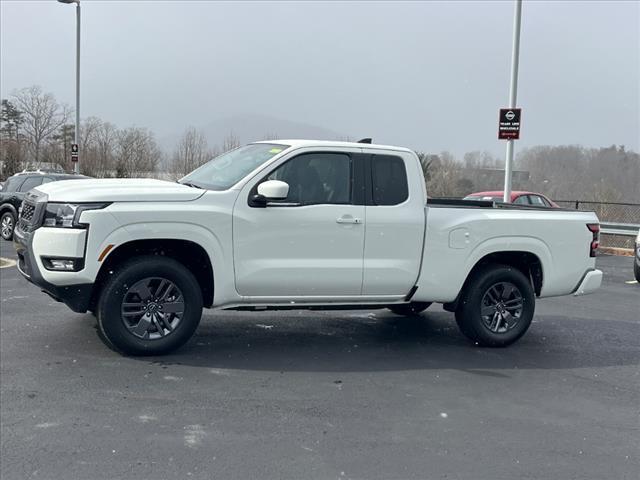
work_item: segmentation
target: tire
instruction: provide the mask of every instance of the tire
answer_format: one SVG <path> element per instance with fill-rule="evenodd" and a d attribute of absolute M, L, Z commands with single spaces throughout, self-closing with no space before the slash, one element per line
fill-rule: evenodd
<path fill-rule="evenodd" d="M 103 286 L 96 310 L 99 332 L 99 336 L 107 346 L 121 353 L 129 355 L 163 355 L 175 350 L 188 341 L 196 330 L 202 316 L 203 300 L 200 286 L 191 272 L 176 260 L 160 256 L 143 256 L 131 259 L 120 266 Z"/>
<path fill-rule="evenodd" d="M 13 232 L 15 228 L 16 219 L 12 212 L 8 211 L 3 213 L 0 217 L 0 235 L 4 240 L 10 241 L 13 237 Z"/>
<path fill-rule="evenodd" d="M 640 266 L 638 265 L 638 261 L 636 258 L 634 261 L 634 274 L 636 281 L 640 283 Z"/>
<path fill-rule="evenodd" d="M 502 265 L 489 265 L 474 273 L 467 283 L 458 302 L 458 307 L 455 314 L 456 321 L 462 333 L 473 342 L 481 346 L 494 347 L 504 347 L 513 343 L 525 334 L 531 323 L 535 309 L 535 295 L 530 281 L 523 273 L 513 267 Z"/>
<path fill-rule="evenodd" d="M 414 316 L 418 315 L 425 310 L 431 305 L 431 302 L 413 302 L 406 304 L 402 304 L 389 306 L 388 309 L 392 312 L 397 315 L 404 316 Z"/>

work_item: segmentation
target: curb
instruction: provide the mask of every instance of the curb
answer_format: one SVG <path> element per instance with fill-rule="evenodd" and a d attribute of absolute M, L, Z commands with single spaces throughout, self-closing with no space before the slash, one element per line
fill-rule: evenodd
<path fill-rule="evenodd" d="M 605 247 L 599 247 L 599 252 L 603 254 L 612 255 L 632 257 L 634 254 L 634 250 L 631 248 L 606 247 Z"/>

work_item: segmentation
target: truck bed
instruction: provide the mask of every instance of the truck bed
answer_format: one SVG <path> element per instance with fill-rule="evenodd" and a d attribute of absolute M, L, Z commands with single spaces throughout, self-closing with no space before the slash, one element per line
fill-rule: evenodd
<path fill-rule="evenodd" d="M 497 202 L 490 200 L 465 200 L 457 198 L 449 198 L 444 197 L 440 198 L 431 198 L 427 199 L 426 205 L 430 207 L 443 207 L 466 208 L 490 208 L 531 210 L 552 211 L 575 211 L 575 209 L 565 208 L 553 208 L 544 206 L 515 204 L 511 203 Z"/>
<path fill-rule="evenodd" d="M 572 294 L 586 273 L 594 268 L 594 261 L 589 250 L 594 235 L 586 225 L 599 222 L 596 215 L 592 212 L 504 203 L 491 201 L 438 198 L 427 200 L 425 208 L 426 226 L 424 250 L 417 290 L 413 298 L 416 301 L 426 301 L 446 303 L 454 300 L 474 266 L 490 255 L 509 252 L 514 255 L 534 255 L 541 268 L 543 280 L 540 296 L 545 297 Z"/>

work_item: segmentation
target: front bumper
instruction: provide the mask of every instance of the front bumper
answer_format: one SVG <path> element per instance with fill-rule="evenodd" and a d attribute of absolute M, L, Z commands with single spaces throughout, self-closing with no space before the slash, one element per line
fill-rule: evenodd
<path fill-rule="evenodd" d="M 602 282 L 603 274 L 601 270 L 594 269 L 586 273 L 579 285 L 573 294 L 576 296 L 584 295 L 592 293 L 600 288 Z"/>
<path fill-rule="evenodd" d="M 93 288 L 93 283 L 84 283 L 64 285 L 55 285 L 45 280 L 41 271 L 41 262 L 38 262 L 34 253 L 33 245 L 35 232 L 27 232 L 18 227 L 14 230 L 14 244 L 18 257 L 18 269 L 23 276 L 30 282 L 38 287 L 57 301 L 62 302 L 75 312 L 84 313 L 89 309 Z"/>

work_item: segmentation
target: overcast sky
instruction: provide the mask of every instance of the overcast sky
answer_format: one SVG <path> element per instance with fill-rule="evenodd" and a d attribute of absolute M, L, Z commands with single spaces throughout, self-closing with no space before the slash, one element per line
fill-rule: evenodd
<path fill-rule="evenodd" d="M 503 155 L 504 145 L 496 139 L 498 109 L 507 105 L 510 67 L 513 2 L 302 2 L 112 1 L 82 0 L 82 117 L 94 115 L 122 126 L 148 126 L 160 136 L 181 132 L 187 125 L 204 125 L 216 119 L 243 113 L 256 113 L 320 126 L 355 137 L 371 136 L 379 143 L 397 144 L 431 152 L 448 149 L 457 153 L 478 149 Z M 516 148 L 540 144 L 624 145 L 637 151 L 640 143 L 640 9 L 637 1 L 525 1 L 523 7 L 518 105 L 523 109 L 522 138 Z M 37 83 L 73 107 L 75 22 L 74 7 L 50 1 L 1 1 L 1 94 L 3 99 L 15 89 Z"/>

